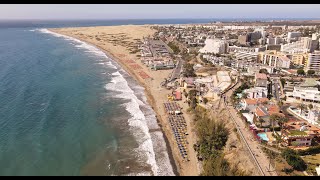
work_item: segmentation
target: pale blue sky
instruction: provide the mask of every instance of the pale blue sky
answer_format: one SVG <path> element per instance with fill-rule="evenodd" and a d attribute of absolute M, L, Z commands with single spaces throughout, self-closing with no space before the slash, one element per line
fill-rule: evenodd
<path fill-rule="evenodd" d="M 0 19 L 154 19 L 177 18 L 320 18 L 320 4 L 237 4 L 81 4 L 38 4 L 17 4 L 0 4 Z"/>

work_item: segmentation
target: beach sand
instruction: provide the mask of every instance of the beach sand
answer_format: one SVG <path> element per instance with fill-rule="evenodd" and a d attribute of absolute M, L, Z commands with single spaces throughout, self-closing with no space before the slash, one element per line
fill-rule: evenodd
<path fill-rule="evenodd" d="M 149 103 L 157 114 L 157 119 L 168 142 L 169 150 L 172 154 L 178 173 L 182 176 L 192 176 L 199 175 L 200 171 L 198 166 L 198 162 L 196 157 L 196 153 L 193 148 L 193 145 L 196 141 L 196 136 L 192 129 L 191 117 L 186 113 L 187 105 L 183 103 L 184 100 L 178 103 L 183 107 L 184 115 L 187 121 L 189 135 L 187 136 L 190 161 L 184 163 L 171 130 L 163 105 L 163 103 L 167 101 L 167 94 L 172 92 L 161 87 L 160 88 L 160 83 L 166 78 L 168 77 L 172 70 L 152 71 L 141 63 L 140 58 L 136 56 L 141 53 L 137 50 L 137 42 L 142 41 L 143 37 L 151 36 L 156 32 L 147 25 L 138 26 L 134 25 L 124 25 L 122 26 L 112 26 L 90 27 L 68 28 L 48 29 L 51 31 L 61 34 L 76 38 L 83 41 L 94 45 L 102 50 L 116 61 L 145 88 L 145 93 Z"/>

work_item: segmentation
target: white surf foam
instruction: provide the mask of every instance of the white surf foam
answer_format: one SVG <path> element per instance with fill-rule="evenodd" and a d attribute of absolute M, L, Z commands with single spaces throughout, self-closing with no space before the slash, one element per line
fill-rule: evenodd
<path fill-rule="evenodd" d="M 145 99 L 143 101 L 139 100 L 135 93 L 129 86 L 126 80 L 118 70 L 116 73 L 112 73 L 113 79 L 112 77 L 111 83 L 106 84 L 105 88 L 109 90 L 119 92 L 113 97 L 131 100 L 127 103 L 123 104 L 132 117 L 128 120 L 129 126 L 135 129 L 134 133 L 139 144 L 139 147 L 135 151 L 142 155 L 147 157 L 147 163 L 150 164 L 152 171 L 154 175 L 174 175 L 168 156 L 162 133 L 161 131 L 149 133 L 149 126 L 148 121 L 152 122 L 153 126 L 151 127 L 159 128 L 155 119 L 154 115 L 146 116 L 141 110 L 138 106 L 148 106 L 143 102 Z M 74 44 L 77 48 L 82 49 L 86 49 L 90 53 L 94 54 L 100 57 L 108 60 L 112 60 L 102 51 L 94 46 L 81 41 L 72 37 L 67 36 L 52 32 L 47 29 L 37 29 L 38 32 L 50 34 L 56 37 L 61 37 L 67 40 L 72 41 L 79 44 Z M 118 64 L 115 62 L 107 61 L 103 64 L 116 69 L 118 68 L 113 64 Z M 155 147 L 156 151 L 161 153 L 161 159 L 157 158 L 154 149 Z M 137 175 L 152 175 L 149 173 L 145 172 L 141 172 Z M 135 130 L 140 129 L 140 132 Z M 155 143 L 154 141 L 160 141 Z"/>
<path fill-rule="evenodd" d="M 69 41 L 73 41 L 72 43 L 68 43 L 73 45 L 79 49 L 84 49 L 86 53 L 87 52 L 94 55 L 102 58 L 105 59 L 111 60 L 105 53 L 96 47 L 92 45 L 82 41 L 75 38 L 60 34 L 50 31 L 47 29 L 35 29 L 38 31 L 42 33 L 50 34 L 56 37 L 60 37 L 64 38 L 64 39 Z M 107 65 L 112 68 L 115 69 L 117 69 L 117 67 L 110 61 L 105 64 L 101 64 L 103 65 Z M 74 44 L 74 42 L 78 43 L 79 44 Z"/>
<path fill-rule="evenodd" d="M 137 141 L 139 142 L 139 148 L 135 150 L 138 151 L 138 152 L 142 150 L 147 157 L 147 163 L 151 165 L 153 173 L 156 175 L 158 174 L 158 166 L 155 160 L 155 155 L 151 138 L 148 127 L 146 123 L 146 119 L 142 111 L 140 110 L 139 105 L 144 103 L 138 99 L 134 94 L 134 92 L 129 86 L 125 78 L 121 75 L 119 71 L 116 72 L 111 74 L 114 76 L 111 81 L 111 83 L 106 84 L 106 89 L 119 92 L 121 92 L 114 96 L 114 97 L 131 100 L 129 102 L 124 104 L 126 110 L 130 113 L 132 117 L 128 120 L 129 125 L 133 127 L 139 128 L 142 132 L 143 136 L 137 137 Z M 139 133 L 134 135 L 139 136 Z"/>
<path fill-rule="evenodd" d="M 136 138 L 139 143 L 139 148 L 134 150 L 138 153 L 143 151 L 143 154 L 147 156 L 147 163 L 151 165 L 152 171 L 154 175 L 163 175 L 165 174 L 170 175 L 174 175 L 172 167 L 170 163 L 166 147 L 164 141 L 164 139 L 160 140 L 160 138 L 155 139 L 152 137 L 154 133 L 149 133 L 149 128 L 148 121 L 152 121 L 155 125 L 157 123 L 154 115 L 152 120 L 150 117 L 146 117 L 144 113 L 141 111 L 140 106 L 147 106 L 143 101 L 139 100 L 134 91 L 131 89 L 126 80 L 119 71 L 112 73 L 113 78 L 112 78 L 111 82 L 106 85 L 107 90 L 118 92 L 113 97 L 125 99 L 130 100 L 129 102 L 124 104 L 126 110 L 130 113 L 132 117 L 128 120 L 130 127 L 140 128 L 140 133 L 136 132 L 135 134 Z M 160 158 L 157 158 L 155 152 L 155 148 L 157 152 L 161 152 Z M 156 143 L 155 144 L 155 140 L 156 140 L 161 142 Z M 161 134 L 163 135 L 161 131 L 156 134 Z M 159 162 L 160 164 L 163 167 L 159 167 Z M 159 129 L 159 126 L 155 127 Z M 162 152 L 164 148 L 165 152 Z M 157 135 L 153 137 L 158 137 Z M 162 155 L 166 153 L 166 155 Z"/>

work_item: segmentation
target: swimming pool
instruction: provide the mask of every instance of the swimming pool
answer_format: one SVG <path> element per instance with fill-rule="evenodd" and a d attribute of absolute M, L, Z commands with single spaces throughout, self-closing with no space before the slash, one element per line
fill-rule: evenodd
<path fill-rule="evenodd" d="M 266 133 L 259 133 L 257 134 L 262 140 L 266 141 L 270 141 L 269 140 Z"/>

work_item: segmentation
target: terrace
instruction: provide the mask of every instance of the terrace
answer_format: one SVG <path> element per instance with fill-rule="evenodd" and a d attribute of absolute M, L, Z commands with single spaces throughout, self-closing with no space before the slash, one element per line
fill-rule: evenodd
<path fill-rule="evenodd" d="M 290 130 L 289 133 L 290 136 L 303 136 L 308 135 L 306 132 L 297 130 Z"/>

